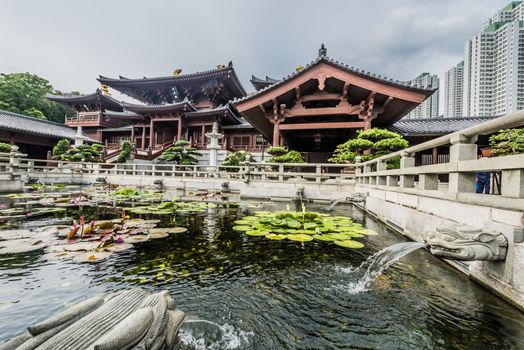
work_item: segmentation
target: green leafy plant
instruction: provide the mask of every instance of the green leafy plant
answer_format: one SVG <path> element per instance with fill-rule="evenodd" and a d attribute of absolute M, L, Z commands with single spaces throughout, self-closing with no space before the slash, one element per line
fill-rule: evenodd
<path fill-rule="evenodd" d="M 365 245 L 353 239 L 364 237 L 364 235 L 377 235 L 375 231 L 369 230 L 364 228 L 359 224 L 346 217 L 336 216 L 314 212 L 307 212 L 303 206 L 302 212 L 283 211 L 271 212 L 258 212 L 253 216 L 248 216 L 236 221 L 233 230 L 243 232 L 247 235 L 252 236 L 262 236 L 268 239 L 275 240 L 281 240 L 286 239 L 299 242 L 310 242 L 314 240 L 325 242 L 332 242 L 342 247 L 349 248 L 361 248 Z"/>
<path fill-rule="evenodd" d="M 70 143 L 69 140 L 65 139 L 63 139 L 59 141 L 58 142 L 53 148 L 52 153 L 53 157 L 57 157 L 62 155 L 66 153 L 70 147 Z"/>
<path fill-rule="evenodd" d="M 508 129 L 500 130 L 497 134 L 493 135 L 489 138 L 489 143 L 492 149 L 492 154 L 496 156 L 501 156 L 515 154 L 524 153 L 524 127 L 519 129 Z"/>
<path fill-rule="evenodd" d="M 132 149 L 132 145 L 130 141 L 126 140 L 121 143 L 121 151 L 116 161 L 118 163 L 124 163 L 128 160 L 131 155 Z"/>
<path fill-rule="evenodd" d="M 195 157 L 200 157 L 203 155 L 198 152 L 196 148 L 190 146 L 190 142 L 183 140 L 178 141 L 172 146 L 166 149 L 158 159 L 162 161 L 174 162 L 180 165 L 194 165 L 198 163 L 198 159 Z"/>
<path fill-rule="evenodd" d="M 408 141 L 398 134 L 384 129 L 377 128 L 373 128 L 368 130 L 358 132 L 357 138 L 349 140 L 341 145 L 337 146 L 333 155 L 328 161 L 335 163 L 349 163 L 354 162 L 356 157 L 360 156 L 362 161 L 366 161 L 409 147 Z M 400 157 L 394 157 L 387 161 L 388 169 L 400 168 Z"/>
<path fill-rule="evenodd" d="M 267 153 L 274 156 L 266 162 L 270 163 L 304 163 L 305 161 L 302 155 L 297 151 L 293 150 L 289 151 L 286 147 L 278 146 L 276 147 L 271 147 L 267 149 Z"/>
<path fill-rule="evenodd" d="M 11 152 L 11 145 L 10 145 L 6 143 L 1 143 L 0 141 L 0 152 L 4 153 L 8 153 Z"/>

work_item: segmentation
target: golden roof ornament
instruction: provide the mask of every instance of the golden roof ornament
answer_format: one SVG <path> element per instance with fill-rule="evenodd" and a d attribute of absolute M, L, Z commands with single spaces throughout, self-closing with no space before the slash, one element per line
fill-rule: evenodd
<path fill-rule="evenodd" d="M 102 84 L 100 88 L 101 91 L 104 96 L 111 96 L 111 93 L 109 91 L 109 87 L 106 85 Z"/>
<path fill-rule="evenodd" d="M 223 64 L 219 64 L 215 67 L 217 67 L 217 69 L 224 69 L 225 67 L 225 65 Z"/>
<path fill-rule="evenodd" d="M 178 68 L 174 70 L 172 74 L 174 76 L 179 76 L 181 74 L 182 70 L 183 69 Z"/>
<path fill-rule="evenodd" d="M 304 69 L 304 67 L 300 65 L 297 65 L 295 69 L 296 71 L 297 72 L 298 72 Z"/>

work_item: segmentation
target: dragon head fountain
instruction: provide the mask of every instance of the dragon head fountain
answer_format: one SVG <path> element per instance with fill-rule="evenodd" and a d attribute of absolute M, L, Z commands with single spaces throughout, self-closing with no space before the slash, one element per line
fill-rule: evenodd
<path fill-rule="evenodd" d="M 464 226 L 453 227 L 445 226 L 439 227 L 433 232 L 428 232 L 426 238 L 426 243 L 430 246 L 430 250 L 433 255 L 448 259 L 455 260 L 472 261 L 476 260 L 493 261 L 501 261 L 505 259 L 507 251 L 508 243 L 507 238 L 501 233 L 483 230 L 479 228 Z"/>

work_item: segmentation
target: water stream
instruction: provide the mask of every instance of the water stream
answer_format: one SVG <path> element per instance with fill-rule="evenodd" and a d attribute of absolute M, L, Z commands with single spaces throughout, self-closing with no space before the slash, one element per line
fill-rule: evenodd
<path fill-rule="evenodd" d="M 350 284 L 345 287 L 350 294 L 356 294 L 368 290 L 372 282 L 386 270 L 391 265 L 406 255 L 420 248 L 427 246 L 423 243 L 413 242 L 404 242 L 389 246 L 377 252 L 368 258 L 357 268 L 339 268 L 339 272 L 349 273 L 357 278 L 357 281 L 348 283 Z"/>

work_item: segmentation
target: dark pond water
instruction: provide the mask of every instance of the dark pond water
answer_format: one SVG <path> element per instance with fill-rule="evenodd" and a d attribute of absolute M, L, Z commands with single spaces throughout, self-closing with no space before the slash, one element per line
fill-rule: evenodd
<path fill-rule="evenodd" d="M 335 209 L 336 215 L 346 215 L 381 234 L 363 238 L 366 248 L 358 250 L 349 250 L 329 244 L 313 243 L 300 244 L 288 241 L 272 241 L 256 237 L 249 237 L 231 230 L 233 221 L 256 209 L 209 209 L 206 215 L 177 218 L 177 223 L 189 226 L 189 232 L 137 245 L 132 250 L 121 252 L 96 265 L 83 265 L 66 261 L 48 262 L 42 259 L 43 252 L 38 252 L 0 257 L 0 342 L 24 331 L 27 325 L 40 321 L 87 297 L 124 288 L 140 286 L 154 291 L 169 290 L 182 311 L 218 323 L 226 333 L 226 338 L 219 348 L 260 349 L 524 349 L 524 315 L 423 250 L 415 251 L 396 263 L 374 282 L 369 290 L 356 293 L 352 285 L 356 279 L 349 270 L 360 265 L 368 257 L 382 248 L 405 240 L 357 210 L 344 205 Z M 285 204 L 268 203 L 265 209 L 281 209 Z"/>

